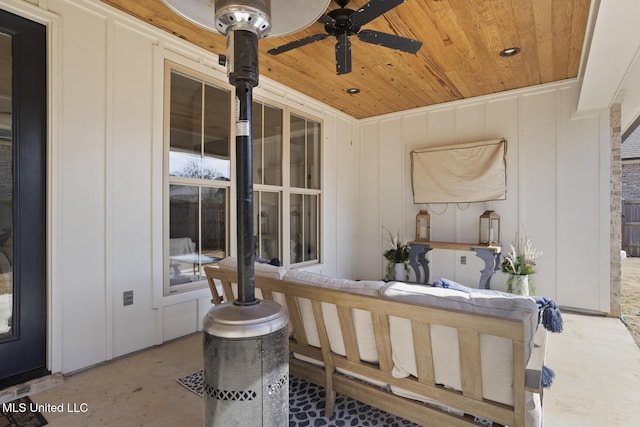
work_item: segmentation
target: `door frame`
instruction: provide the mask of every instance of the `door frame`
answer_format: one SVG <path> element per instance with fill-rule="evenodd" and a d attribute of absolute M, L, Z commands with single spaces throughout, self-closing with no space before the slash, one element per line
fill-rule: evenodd
<path fill-rule="evenodd" d="M 60 242 L 60 218 L 61 208 L 56 200 L 60 191 L 58 184 L 60 182 L 58 168 L 61 158 L 59 146 L 62 118 L 62 56 L 62 18 L 57 14 L 21 0 L 0 0 L 0 8 L 6 11 L 46 26 L 46 47 L 47 55 L 46 62 L 47 72 L 46 83 L 47 87 L 46 92 L 47 101 L 46 110 L 46 212 L 46 295 L 47 324 L 46 331 L 46 367 L 51 373 L 63 372 L 62 350 L 62 318 L 61 314 L 62 300 L 59 275 L 57 267 Z"/>
<path fill-rule="evenodd" d="M 10 386 L 48 374 L 47 363 L 47 326 L 48 322 L 47 301 L 47 176 L 47 35 L 46 26 L 3 9 L 1 13 L 2 19 L 2 34 L 10 37 L 12 49 L 11 100 L 12 107 L 11 148 L 11 157 L 13 181 L 11 202 L 12 252 L 13 299 L 12 304 L 13 331 L 11 335 L 1 340 L 0 353 L 5 359 L 0 380 L 0 387 Z"/>

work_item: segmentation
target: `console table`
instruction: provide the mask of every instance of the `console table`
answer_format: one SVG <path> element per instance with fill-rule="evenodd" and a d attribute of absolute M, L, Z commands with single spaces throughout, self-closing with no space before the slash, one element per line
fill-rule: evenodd
<path fill-rule="evenodd" d="M 433 249 L 471 251 L 475 252 L 477 257 L 481 258 L 485 264 L 485 268 L 481 271 L 481 275 L 479 283 L 479 288 L 484 289 L 489 289 L 491 277 L 500 267 L 501 247 L 476 244 L 441 242 L 437 242 L 425 240 L 416 240 L 407 243 L 410 245 L 409 256 L 409 264 L 415 273 L 416 281 L 420 283 L 429 284 L 429 262 L 426 258 L 427 253 Z M 424 272 L 424 280 L 421 280 L 420 265 Z"/>

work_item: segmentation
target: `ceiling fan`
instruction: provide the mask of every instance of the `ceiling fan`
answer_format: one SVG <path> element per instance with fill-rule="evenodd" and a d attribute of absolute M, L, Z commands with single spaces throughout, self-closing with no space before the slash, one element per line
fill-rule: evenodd
<path fill-rule="evenodd" d="M 326 38 L 330 36 L 335 36 L 337 40 L 335 47 L 336 65 L 336 73 L 339 75 L 351 72 L 351 43 L 348 37 L 356 35 L 361 41 L 409 53 L 415 53 L 422 47 L 422 42 L 392 34 L 384 33 L 372 30 L 360 29 L 366 24 L 404 2 L 406 0 L 371 0 L 358 10 L 347 9 L 347 5 L 351 0 L 334 0 L 341 7 L 321 16 L 317 21 L 324 24 L 326 33 L 315 34 L 280 46 L 269 50 L 268 53 L 272 55 L 278 55 L 291 50 Z"/>

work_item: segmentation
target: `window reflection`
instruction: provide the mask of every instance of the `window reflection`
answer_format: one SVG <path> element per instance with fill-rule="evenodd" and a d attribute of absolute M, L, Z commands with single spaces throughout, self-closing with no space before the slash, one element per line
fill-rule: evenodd
<path fill-rule="evenodd" d="M 258 102 L 253 102 L 252 109 L 253 177 L 254 184 L 278 185 L 282 185 L 282 174 L 283 114 L 281 109 L 269 106 Z"/>
<path fill-rule="evenodd" d="M 292 263 L 298 263 L 317 259 L 318 255 L 319 223 L 318 222 L 319 208 L 318 204 L 319 196 L 315 195 L 291 194 L 290 217 L 290 259 Z"/>
<path fill-rule="evenodd" d="M 226 221 L 227 197 L 225 188 L 217 188 L 180 185 L 170 185 L 170 209 L 169 270 L 170 286 L 193 282 L 205 279 L 201 266 L 219 261 L 226 256 Z"/>
<path fill-rule="evenodd" d="M 12 99 L 12 38 L 5 34 L 0 34 L 0 338 L 8 337 L 13 335 L 14 276 L 13 271 L 13 231 L 14 227 L 13 220 L 13 152 L 12 129 L 13 112 Z"/>
<path fill-rule="evenodd" d="M 290 148 L 290 163 L 291 187 L 313 189 L 320 189 L 320 124 L 316 122 L 295 115 L 291 115 L 290 124 L 291 131 Z"/>
<path fill-rule="evenodd" d="M 201 78 L 191 77 L 173 69 L 169 73 L 170 78 L 168 175 L 169 173 L 169 241 L 165 260 L 168 266 L 168 285 L 165 289 L 165 294 L 192 289 L 190 283 L 199 282 L 196 286 L 202 286 L 205 279 L 203 265 L 215 263 L 227 255 L 228 239 L 228 194 L 231 175 L 230 141 L 231 127 L 231 96 L 229 91 L 215 87 Z"/>
<path fill-rule="evenodd" d="M 256 247 L 255 254 L 262 258 L 270 260 L 274 258 L 280 258 L 280 193 L 263 191 L 254 192 L 254 228 L 256 235 L 255 243 Z"/>
<path fill-rule="evenodd" d="M 169 172 L 170 176 L 212 180 L 230 180 L 230 158 L 229 154 L 230 124 L 229 119 L 230 101 L 228 92 L 206 84 L 201 80 L 194 79 L 173 71 L 171 75 L 170 132 Z"/>

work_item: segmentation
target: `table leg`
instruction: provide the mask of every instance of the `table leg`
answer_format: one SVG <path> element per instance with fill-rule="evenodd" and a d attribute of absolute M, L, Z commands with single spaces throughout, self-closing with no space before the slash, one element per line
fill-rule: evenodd
<path fill-rule="evenodd" d="M 472 250 L 477 253 L 475 254 L 485 262 L 485 268 L 481 272 L 481 277 L 479 283 L 479 289 L 490 289 L 490 282 L 491 278 L 495 271 L 499 270 L 500 257 L 501 253 L 494 253 L 492 250 L 480 248 L 473 248 Z"/>
<path fill-rule="evenodd" d="M 415 274 L 416 282 L 421 283 L 428 285 L 429 283 L 429 277 L 430 275 L 428 263 L 430 262 L 426 258 L 427 252 L 433 249 L 427 244 L 418 244 L 412 243 L 409 252 L 409 264 L 412 268 Z M 420 267 L 421 265 L 424 272 L 424 280 L 420 280 L 421 276 Z"/>

